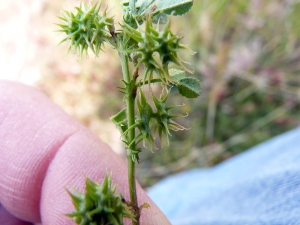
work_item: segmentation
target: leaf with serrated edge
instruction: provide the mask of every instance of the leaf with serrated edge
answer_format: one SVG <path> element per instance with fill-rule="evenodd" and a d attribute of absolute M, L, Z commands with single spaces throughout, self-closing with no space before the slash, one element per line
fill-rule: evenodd
<path fill-rule="evenodd" d="M 187 98 L 195 98 L 199 96 L 200 94 L 200 84 L 198 80 L 194 78 L 190 77 L 188 77 L 180 80 L 176 85 L 178 87 L 179 93 L 183 96 Z"/>
<path fill-rule="evenodd" d="M 176 69 L 171 68 L 173 69 L 169 69 L 170 79 L 171 77 L 172 82 L 176 83 L 175 84 L 179 82 L 182 79 L 186 77 L 185 75 L 185 71 Z"/>
<path fill-rule="evenodd" d="M 176 16 L 179 16 L 184 14 L 188 12 L 191 8 L 193 4 L 193 0 L 157 0 L 156 3 L 157 3 L 156 6 L 155 12 L 158 12 Z"/>

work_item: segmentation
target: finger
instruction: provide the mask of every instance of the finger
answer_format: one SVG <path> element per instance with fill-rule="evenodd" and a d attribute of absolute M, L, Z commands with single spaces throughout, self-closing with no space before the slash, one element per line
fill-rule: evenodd
<path fill-rule="evenodd" d="M 62 191 L 65 187 L 71 190 L 74 188 L 84 192 L 84 184 L 85 178 L 84 174 L 93 180 L 101 183 L 106 171 L 112 171 L 113 175 L 113 182 L 117 183 L 118 187 L 117 191 L 123 194 L 129 200 L 127 182 L 127 169 L 125 163 L 105 145 L 96 138 L 91 138 L 89 132 L 81 131 L 69 138 L 60 149 L 57 153 L 50 165 L 43 185 L 42 201 L 41 206 L 43 215 L 47 215 L 42 220 L 47 224 L 71 224 L 69 218 L 60 216 L 64 213 L 71 212 L 74 210 L 69 197 L 66 191 Z M 151 205 L 150 209 L 145 209 L 142 214 L 143 224 L 151 225 L 152 224 L 168 224 L 153 202 L 148 197 L 138 185 L 139 199 L 140 205 L 146 202 Z M 54 223 L 50 223 L 50 221 L 54 221 Z"/>
<path fill-rule="evenodd" d="M 0 205 L 0 224 L 3 225 L 30 225 L 32 224 L 24 221 L 22 221 L 20 220 L 15 217 L 7 211 L 4 207 Z"/>
<path fill-rule="evenodd" d="M 39 207 L 42 183 L 49 164 L 59 148 L 67 138 L 81 128 L 73 119 L 66 115 L 57 107 L 50 103 L 48 99 L 38 91 L 23 85 L 17 83 L 5 82 L 0 82 L 0 167 L 0 202 L 5 207 L 14 215 L 25 220 L 39 223 L 40 219 Z"/>
<path fill-rule="evenodd" d="M 18 84 L 6 82 L 0 82 L 0 136 L 0 140 L 5 140 L 0 143 L 0 201 L 11 213 L 23 219 L 34 222 L 42 221 L 43 224 L 71 224 L 70 220 L 62 215 L 73 210 L 71 202 L 65 188 L 74 187 L 83 190 L 85 174 L 94 180 L 101 182 L 106 171 L 113 171 L 113 181 L 118 183 L 118 190 L 128 198 L 126 164 L 102 142 L 81 125 L 53 104 L 41 93 L 25 86 Z M 142 220 L 147 220 L 146 224 L 169 224 L 164 216 L 138 185 L 138 194 L 140 203 L 149 202 L 152 207 L 142 213 Z M 39 212 L 41 207 L 42 217 Z"/>

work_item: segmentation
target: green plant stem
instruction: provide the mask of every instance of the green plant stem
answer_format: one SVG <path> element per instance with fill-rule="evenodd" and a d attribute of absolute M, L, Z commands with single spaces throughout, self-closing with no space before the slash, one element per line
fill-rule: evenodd
<path fill-rule="evenodd" d="M 152 84 L 155 83 L 159 83 L 163 82 L 163 80 L 158 78 L 156 79 L 152 79 L 150 83 Z M 141 80 L 137 85 L 140 87 L 144 85 L 150 84 L 149 83 L 149 81 L 145 81 L 144 84 Z"/>
<path fill-rule="evenodd" d="M 130 201 L 134 209 L 138 209 L 138 204 L 136 191 L 135 174 L 135 163 L 132 159 L 132 150 L 136 149 L 135 148 L 135 143 L 132 143 L 130 147 L 130 148 L 127 149 L 128 165 L 128 179 L 129 185 Z M 135 124 L 135 94 L 133 89 L 132 91 L 131 85 L 126 85 L 126 97 L 127 111 L 128 127 L 130 127 Z M 133 78 L 131 78 L 128 63 L 128 57 L 127 55 L 123 53 L 122 47 L 123 47 L 121 43 L 120 44 L 121 51 L 119 51 L 119 53 L 121 60 L 123 76 L 124 81 L 128 84 L 131 83 Z M 134 140 L 135 136 L 135 129 L 131 129 L 128 133 L 128 143 L 130 143 Z M 139 225 L 139 212 L 137 216 L 136 214 L 136 221 L 132 221 L 132 225 Z"/>

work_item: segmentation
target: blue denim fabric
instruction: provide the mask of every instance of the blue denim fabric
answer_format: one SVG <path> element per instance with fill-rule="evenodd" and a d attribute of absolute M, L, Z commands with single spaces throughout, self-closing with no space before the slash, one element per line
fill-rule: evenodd
<path fill-rule="evenodd" d="M 149 189 L 148 193 L 150 196 L 162 210 L 174 225 L 251 225 L 259 225 L 266 224 L 271 225 L 296 224 L 300 224 L 300 128 L 293 130 L 278 136 L 255 147 L 212 168 L 206 169 L 196 169 L 184 172 L 168 177 Z"/>

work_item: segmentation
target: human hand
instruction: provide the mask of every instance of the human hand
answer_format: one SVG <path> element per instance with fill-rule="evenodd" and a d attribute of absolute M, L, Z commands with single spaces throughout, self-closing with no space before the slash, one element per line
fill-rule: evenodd
<path fill-rule="evenodd" d="M 86 128 L 64 112 L 37 90 L 18 83 L 0 81 L 0 88 L 0 208 L 0 224 L 25 224 L 62 225 L 74 224 L 72 220 L 63 214 L 74 211 L 71 199 L 66 192 L 66 188 L 72 190 L 73 186 L 82 192 L 85 184 L 85 175 L 95 181 L 101 182 L 106 172 L 113 171 L 113 182 L 118 184 L 117 191 L 123 194 L 128 200 L 127 179 L 127 171 L 125 162 L 106 145 Z M 137 188 L 139 199 L 139 204 L 148 203 L 151 207 L 142 211 L 141 224 L 154 225 L 170 224 L 163 214 L 151 200 L 138 184 Z M 125 224 L 130 224 L 128 219 Z"/>

